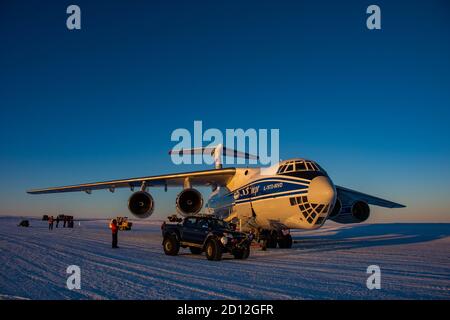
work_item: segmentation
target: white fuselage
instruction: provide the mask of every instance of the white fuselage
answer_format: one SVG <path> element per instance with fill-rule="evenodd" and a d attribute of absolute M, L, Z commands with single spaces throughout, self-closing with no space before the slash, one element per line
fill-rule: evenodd
<path fill-rule="evenodd" d="M 216 215 L 227 220 L 238 220 L 240 227 L 243 231 L 254 228 L 273 229 L 286 227 L 296 229 L 315 229 L 322 226 L 334 206 L 336 199 L 336 191 L 332 182 L 324 170 L 312 161 L 300 159 L 295 159 L 282 162 L 273 168 L 248 168 L 236 169 L 236 174 L 227 185 L 214 191 L 207 204 L 207 210 Z"/>

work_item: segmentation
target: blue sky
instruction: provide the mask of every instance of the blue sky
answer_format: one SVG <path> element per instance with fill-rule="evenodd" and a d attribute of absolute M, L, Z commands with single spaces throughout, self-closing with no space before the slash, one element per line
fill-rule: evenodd
<path fill-rule="evenodd" d="M 193 129 L 193 120 L 202 120 L 205 128 L 280 128 L 280 158 L 307 157 L 316 160 L 328 171 L 335 183 L 404 203 L 408 208 L 400 210 L 375 209 L 371 221 L 450 221 L 450 151 L 448 139 L 450 135 L 450 11 L 447 1 L 173 1 L 155 1 L 2 1 L 0 5 L 0 214 L 31 215 L 59 211 L 85 217 L 127 214 L 126 203 L 130 191 L 123 190 L 113 194 L 105 192 L 40 196 L 26 195 L 25 189 L 190 170 L 201 167 L 172 165 L 167 152 L 174 146 L 169 137 L 175 128 Z M 163 216 L 173 211 L 176 189 L 167 193 L 155 190 L 156 215 Z M 370 31 L 366 28 L 366 7 L 374 2 L 382 8 L 382 30 Z M 82 12 L 82 30 L 67 31 L 65 9 L 71 4 L 79 5 Z"/>

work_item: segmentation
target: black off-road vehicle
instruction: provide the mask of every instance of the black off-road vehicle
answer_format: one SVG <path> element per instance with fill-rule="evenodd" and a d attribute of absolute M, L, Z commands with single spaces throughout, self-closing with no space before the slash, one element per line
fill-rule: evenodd
<path fill-rule="evenodd" d="M 163 243 L 162 243 L 165 254 L 170 255 L 177 255 L 180 248 L 189 248 L 192 254 L 200 254 L 205 253 L 208 260 L 221 260 L 222 254 L 226 252 L 230 253 L 237 259 L 245 259 L 249 257 L 251 240 L 243 233 L 234 231 L 228 223 L 220 219 L 210 216 L 189 216 L 177 223 L 163 223 L 162 227 Z"/>

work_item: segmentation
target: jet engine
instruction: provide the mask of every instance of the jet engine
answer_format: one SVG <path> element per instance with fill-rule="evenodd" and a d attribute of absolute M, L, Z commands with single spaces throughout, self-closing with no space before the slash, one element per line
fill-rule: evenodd
<path fill-rule="evenodd" d="M 176 206 L 177 210 L 181 215 L 186 216 L 198 213 L 201 209 L 203 205 L 203 199 L 201 194 L 198 190 L 191 188 L 187 188 L 178 194 L 176 201 Z"/>
<path fill-rule="evenodd" d="M 130 197 L 128 201 L 128 207 L 131 213 L 138 218 L 147 218 L 151 216 L 153 212 L 154 208 L 154 201 L 152 196 L 148 193 L 144 191 L 140 191 L 133 193 Z"/>
<path fill-rule="evenodd" d="M 342 209 L 342 204 L 340 200 L 341 199 L 336 199 L 335 204 L 332 211 L 330 212 L 329 217 L 331 219 L 338 216 L 340 213 Z"/>
<path fill-rule="evenodd" d="M 370 214 L 370 209 L 367 203 L 363 201 L 355 201 L 350 206 L 344 205 L 343 207 L 341 203 L 338 199 L 333 210 L 330 214 L 329 219 L 330 219 L 338 223 L 346 224 L 355 223 L 360 223 L 365 221 L 369 218 Z"/>

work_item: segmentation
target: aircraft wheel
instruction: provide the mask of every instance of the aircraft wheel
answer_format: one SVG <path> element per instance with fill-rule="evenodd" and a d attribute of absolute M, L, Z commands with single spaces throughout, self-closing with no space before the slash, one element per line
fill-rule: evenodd
<path fill-rule="evenodd" d="M 286 237 L 286 248 L 291 248 L 293 243 L 293 240 L 291 235 L 289 233 Z"/>
<path fill-rule="evenodd" d="M 271 233 L 268 239 L 267 240 L 267 248 L 276 248 L 277 246 L 277 235 L 276 231 Z"/>
<path fill-rule="evenodd" d="M 247 259 L 249 257 L 250 251 L 250 247 L 247 247 L 243 249 L 238 251 L 234 254 L 235 259 Z"/>
<path fill-rule="evenodd" d="M 278 241 L 279 248 L 291 248 L 292 246 L 293 241 L 291 236 L 289 233 L 288 235 L 281 237 Z"/>

